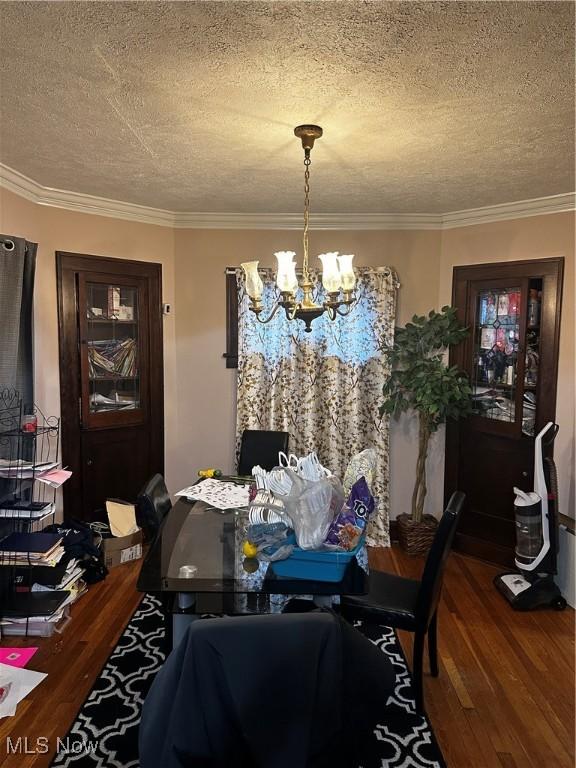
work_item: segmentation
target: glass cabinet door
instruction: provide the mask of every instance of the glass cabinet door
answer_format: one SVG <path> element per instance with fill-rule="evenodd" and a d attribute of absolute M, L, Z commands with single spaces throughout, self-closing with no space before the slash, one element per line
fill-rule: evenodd
<path fill-rule="evenodd" d="M 528 280 L 509 281 L 495 280 L 488 284 L 475 284 L 471 293 L 473 325 L 471 329 L 472 345 L 471 378 L 473 393 L 473 413 L 484 421 L 483 428 L 489 431 L 519 435 L 523 432 L 533 435 L 535 400 L 528 392 L 537 386 L 537 369 L 528 367 L 526 346 L 527 332 L 527 300 L 529 293 Z M 527 381 L 528 370 L 531 378 Z"/>
<path fill-rule="evenodd" d="M 141 418 L 142 402 L 142 367 L 141 342 L 143 321 L 141 287 L 135 278 L 131 283 L 118 278 L 108 281 L 86 280 L 79 288 L 82 361 L 82 418 L 85 423 L 95 425 L 119 421 L 120 423 L 133 422 Z"/>

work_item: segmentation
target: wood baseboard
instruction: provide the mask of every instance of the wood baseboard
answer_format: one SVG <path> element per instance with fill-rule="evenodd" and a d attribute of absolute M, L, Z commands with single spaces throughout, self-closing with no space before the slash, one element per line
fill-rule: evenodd
<path fill-rule="evenodd" d="M 491 541 L 486 541 L 457 532 L 454 539 L 453 550 L 476 558 L 485 562 L 509 568 L 514 568 L 514 550 L 509 548 L 503 547 Z"/>
<path fill-rule="evenodd" d="M 570 531 L 574 532 L 576 525 L 576 520 L 573 518 L 565 515 L 561 513 L 558 513 L 558 523 L 563 525 Z"/>
<path fill-rule="evenodd" d="M 510 568 L 514 568 L 514 550 L 502 547 L 492 542 L 488 541 L 484 542 L 476 538 L 457 532 L 454 541 L 453 550 L 465 555 L 473 557 L 484 562 Z M 390 537 L 391 543 L 398 543 L 398 527 L 397 520 L 390 520 Z M 569 517 L 570 522 L 574 525 L 574 521 Z"/>

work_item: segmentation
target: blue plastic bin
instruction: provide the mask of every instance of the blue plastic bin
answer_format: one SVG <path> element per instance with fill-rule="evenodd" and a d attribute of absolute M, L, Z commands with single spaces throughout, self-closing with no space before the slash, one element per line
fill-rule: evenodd
<path fill-rule="evenodd" d="M 270 563 L 274 574 L 281 577 L 319 581 L 336 582 L 341 581 L 344 576 L 345 570 L 350 561 L 365 544 L 363 535 L 354 549 L 346 552 L 334 550 L 303 550 L 297 546 L 288 558 Z"/>

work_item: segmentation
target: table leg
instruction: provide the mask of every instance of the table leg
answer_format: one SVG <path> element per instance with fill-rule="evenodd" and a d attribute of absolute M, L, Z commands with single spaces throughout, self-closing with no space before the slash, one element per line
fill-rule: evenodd
<path fill-rule="evenodd" d="M 313 601 L 316 606 L 322 608 L 331 608 L 333 604 L 333 596 L 327 595 L 313 595 Z"/>
<path fill-rule="evenodd" d="M 199 618 L 198 614 L 194 613 L 196 601 L 196 595 L 193 593 L 178 593 L 177 598 L 177 612 L 172 613 L 172 648 L 175 648 L 180 642 L 184 636 L 188 628 L 193 621 Z"/>

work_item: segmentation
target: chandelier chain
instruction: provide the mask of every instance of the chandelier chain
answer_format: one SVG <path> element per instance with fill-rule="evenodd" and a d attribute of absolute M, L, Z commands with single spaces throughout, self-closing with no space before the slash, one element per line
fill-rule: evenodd
<path fill-rule="evenodd" d="M 316 272 L 313 282 L 310 274 L 309 255 L 310 176 L 311 152 L 315 140 L 323 135 L 322 127 L 316 125 L 306 124 L 295 127 L 294 134 L 301 140 L 304 151 L 304 180 L 303 259 L 302 278 L 297 273 L 297 264 L 293 260 L 296 254 L 293 250 L 275 252 L 278 263 L 276 284 L 280 294 L 271 311 L 266 313 L 262 301 L 264 284 L 258 272 L 258 260 L 241 264 L 245 274 L 247 292 L 250 299 L 249 309 L 254 312 L 258 322 L 264 324 L 269 323 L 281 307 L 288 321 L 301 320 L 305 325 L 305 332 L 311 333 L 311 323 L 322 315 L 331 321 L 349 314 L 357 299 L 355 292 L 357 281 L 352 264 L 353 254 L 339 255 L 338 251 L 322 254 L 318 257 L 322 262 L 322 286 Z"/>
<path fill-rule="evenodd" d="M 304 160 L 305 169 L 304 178 L 304 190 L 305 194 L 304 205 L 304 219 L 303 242 L 303 274 L 304 282 L 309 282 L 308 257 L 308 240 L 309 218 L 309 193 L 310 189 L 309 185 L 310 171 L 309 167 L 311 162 L 309 154 L 307 153 Z"/>

